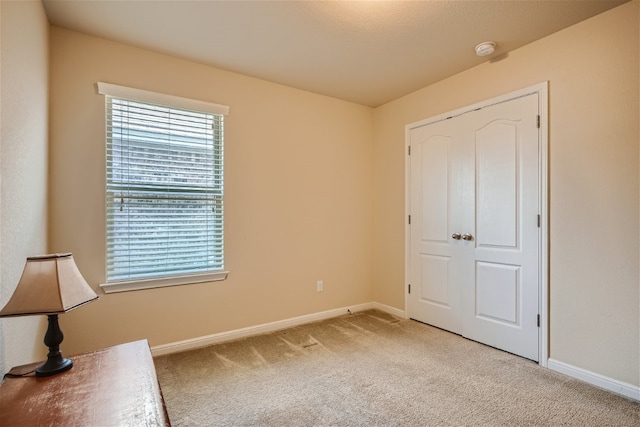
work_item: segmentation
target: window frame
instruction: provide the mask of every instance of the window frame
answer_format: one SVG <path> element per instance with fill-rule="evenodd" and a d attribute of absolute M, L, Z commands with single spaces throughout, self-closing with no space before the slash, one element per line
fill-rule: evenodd
<path fill-rule="evenodd" d="M 105 128 L 107 124 L 106 97 L 118 98 L 126 100 L 164 106 L 172 108 L 196 111 L 227 116 L 229 112 L 228 106 L 148 91 L 101 82 L 97 82 L 97 93 L 105 96 Z M 224 269 L 199 273 L 188 273 L 145 278 L 133 278 L 106 282 L 106 252 L 105 254 L 105 280 L 100 286 L 105 293 L 120 292 L 163 287 L 225 280 L 228 276 L 229 272 Z M 105 180 L 105 195 L 107 194 Z"/>

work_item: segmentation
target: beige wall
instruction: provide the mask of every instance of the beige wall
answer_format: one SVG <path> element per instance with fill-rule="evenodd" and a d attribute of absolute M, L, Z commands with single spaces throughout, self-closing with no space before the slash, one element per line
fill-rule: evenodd
<path fill-rule="evenodd" d="M 66 352 L 81 351 L 147 337 L 152 346 L 371 301 L 372 221 L 373 109 L 235 74 L 202 65 L 53 27 L 51 31 L 51 160 L 50 251 L 72 251 L 79 267 L 90 284 L 102 295 L 99 301 L 61 316 Z M 231 111 L 225 123 L 225 186 L 226 268 L 231 272 L 227 281 L 104 295 L 97 285 L 104 281 L 105 238 L 104 233 L 104 98 L 96 93 L 94 85 L 101 81 L 228 105 Z M 316 293 L 316 280 L 324 280 L 324 292 Z"/>
<path fill-rule="evenodd" d="M 0 227 L 0 307 L 4 306 L 19 281 L 26 257 L 46 253 L 47 176 L 48 76 L 48 31 L 49 27 L 41 2 L 4 2 L 0 3 Z M 41 359 L 46 355 L 46 348 L 43 343 L 45 316 L 0 319 L 0 369 L 3 373 L 11 367 Z"/>
<path fill-rule="evenodd" d="M 640 385 L 639 250 L 639 146 L 638 1 L 633 1 L 510 53 L 506 58 L 476 67 L 378 108 L 375 113 L 374 184 L 376 195 L 374 202 L 374 300 L 399 308 L 404 308 L 404 128 L 406 124 L 544 81 L 549 81 L 550 153 L 549 157 L 550 261 L 550 356 L 559 361 L 635 385 Z"/>

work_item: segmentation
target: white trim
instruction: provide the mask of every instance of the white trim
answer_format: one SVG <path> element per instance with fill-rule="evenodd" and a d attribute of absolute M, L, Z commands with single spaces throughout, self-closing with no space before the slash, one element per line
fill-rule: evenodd
<path fill-rule="evenodd" d="M 405 279 L 404 283 L 405 309 L 405 317 L 409 319 L 409 289 L 411 278 L 411 230 L 409 222 L 409 218 L 411 213 L 411 158 L 409 154 L 410 153 L 411 139 L 411 125 L 406 125 L 405 128 L 405 190 L 405 214 L 404 218 L 405 232 Z"/>
<path fill-rule="evenodd" d="M 350 312 L 353 313 L 366 310 L 377 309 L 402 318 L 404 317 L 404 312 L 395 308 L 380 303 L 372 302 L 350 306 L 311 314 L 248 327 L 214 334 L 150 347 L 153 356 L 158 356 L 191 350 L 215 344 L 244 338 L 261 334 L 273 332 L 297 326 L 340 316 Z"/>
<path fill-rule="evenodd" d="M 98 94 L 132 100 L 173 107 L 178 107 L 191 110 L 208 112 L 214 114 L 219 114 L 228 115 L 230 110 L 228 106 L 197 100 L 159 93 L 138 89 L 102 82 L 98 82 L 97 85 Z"/>
<path fill-rule="evenodd" d="M 549 354 L 548 349 L 549 324 L 548 319 L 548 231 L 548 90 L 548 80 L 540 83 L 448 112 L 405 125 L 405 292 L 405 305 L 406 315 L 408 319 L 408 297 L 407 287 L 410 282 L 411 267 L 410 262 L 411 255 L 410 228 L 407 217 L 411 214 L 411 205 L 410 194 L 411 188 L 410 175 L 411 159 L 408 153 L 410 142 L 411 130 L 482 108 L 534 94 L 538 94 L 538 111 L 540 115 L 539 154 L 539 213 L 541 217 L 539 240 L 539 303 L 538 312 L 540 316 L 540 322 L 538 342 L 538 362 L 540 366 L 546 367 Z"/>
<path fill-rule="evenodd" d="M 438 122 L 470 112 L 480 108 L 483 108 L 512 100 L 536 93 L 540 94 L 542 91 L 546 91 L 548 84 L 547 80 L 544 82 L 529 86 L 522 89 L 511 92 L 475 103 L 461 108 L 424 119 L 405 125 L 405 130 L 411 130 L 420 127 Z"/>
<path fill-rule="evenodd" d="M 640 402 L 640 387 L 599 374 L 556 360 L 549 358 L 547 367 L 552 370 L 566 375 L 604 389 L 624 396 Z"/>
<path fill-rule="evenodd" d="M 537 89 L 539 104 L 538 108 L 540 117 L 539 150 L 539 212 L 541 219 L 539 233 L 539 308 L 540 322 L 539 345 L 539 365 L 546 368 L 549 356 L 548 339 L 550 331 L 548 308 L 549 304 L 548 264 L 549 258 L 549 240 L 548 181 L 548 138 L 549 132 L 548 121 L 548 80 L 533 87 Z"/>
<path fill-rule="evenodd" d="M 179 276 L 158 278 L 121 281 L 106 283 L 99 285 L 105 293 L 113 293 L 164 287 L 184 285 L 191 284 L 226 280 L 229 274 L 228 270 L 210 273 L 185 275 Z"/>

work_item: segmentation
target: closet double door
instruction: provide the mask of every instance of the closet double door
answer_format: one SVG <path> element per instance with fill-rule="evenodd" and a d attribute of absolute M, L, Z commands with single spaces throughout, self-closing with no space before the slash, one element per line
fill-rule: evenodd
<path fill-rule="evenodd" d="M 409 272 L 410 286 L 407 304 L 409 317 L 521 356 L 538 361 L 539 241 L 539 129 L 538 94 L 530 94 L 409 130 L 410 146 L 410 237 Z"/>

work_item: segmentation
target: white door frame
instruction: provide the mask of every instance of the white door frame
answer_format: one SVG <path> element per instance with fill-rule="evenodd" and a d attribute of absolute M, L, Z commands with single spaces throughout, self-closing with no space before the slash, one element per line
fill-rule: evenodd
<path fill-rule="evenodd" d="M 461 115 L 467 112 L 532 94 L 537 93 L 538 97 L 538 108 L 540 119 L 539 148 L 538 152 L 539 168 L 539 204 L 541 221 L 539 231 L 539 306 L 540 324 L 538 337 L 539 365 L 547 368 L 549 353 L 548 343 L 549 331 L 548 255 L 548 225 L 549 221 L 548 208 L 548 81 L 525 88 L 467 106 L 442 114 L 409 124 L 405 126 L 405 270 L 405 318 L 409 316 L 408 309 L 408 286 L 410 282 L 411 264 L 411 249 L 409 217 L 411 210 L 411 201 L 410 197 L 411 183 L 410 133 L 412 129 Z"/>

